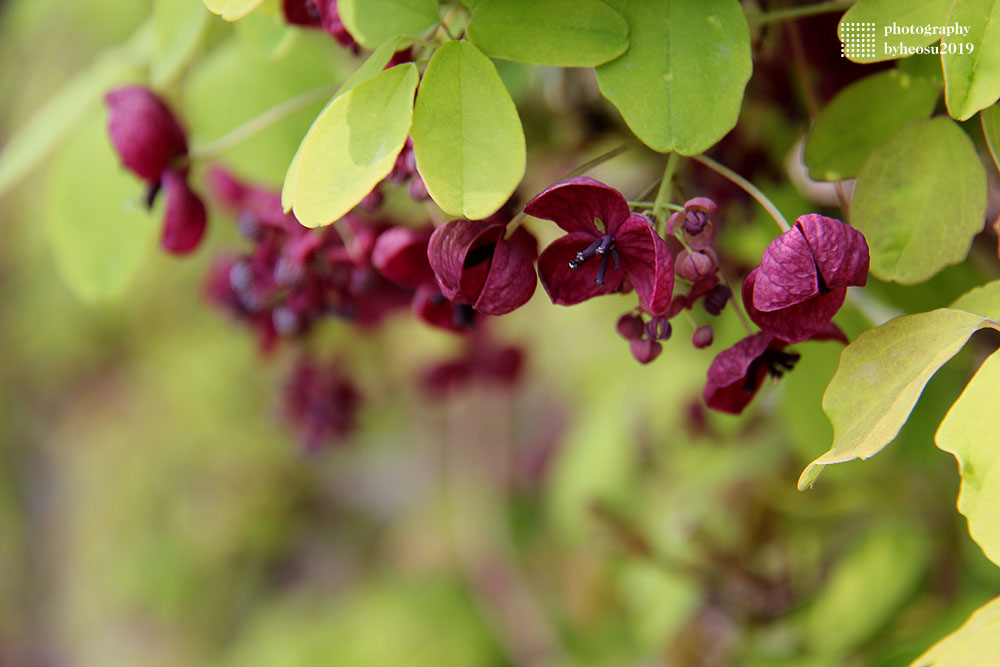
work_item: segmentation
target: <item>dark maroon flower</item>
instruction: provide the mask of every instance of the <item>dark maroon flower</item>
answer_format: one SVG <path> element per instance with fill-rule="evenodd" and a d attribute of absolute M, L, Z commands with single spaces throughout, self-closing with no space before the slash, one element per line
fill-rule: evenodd
<path fill-rule="evenodd" d="M 655 340 L 643 339 L 629 340 L 630 350 L 634 358 L 642 364 L 646 364 L 650 363 L 656 359 L 662 351 L 662 344 Z"/>
<path fill-rule="evenodd" d="M 189 187 L 186 177 L 173 170 L 163 172 L 162 187 L 165 198 L 164 221 L 160 245 L 167 251 L 174 254 L 185 254 L 194 250 L 200 243 L 206 230 L 207 216 L 205 207 L 202 201 Z"/>
<path fill-rule="evenodd" d="M 704 197 L 696 197 L 685 202 L 683 210 L 673 213 L 668 219 L 666 226 L 666 234 L 671 237 L 679 227 L 683 233 L 683 237 L 689 248 L 696 251 L 708 248 L 714 240 L 715 231 L 708 217 L 717 211 L 717 204 L 711 199 Z"/>
<path fill-rule="evenodd" d="M 702 325 L 695 330 L 692 337 L 692 345 L 697 349 L 703 349 L 712 345 L 714 338 L 714 333 L 712 327 L 709 325 Z"/>
<path fill-rule="evenodd" d="M 474 221 L 460 219 L 449 222 L 436 229 L 430 238 L 427 254 L 443 296 L 457 304 L 470 305 L 478 311 L 490 315 L 503 315 L 521 306 L 533 296 L 537 281 L 532 259 L 522 245 L 503 238 L 506 231 L 506 223 L 487 220 Z"/>
<path fill-rule="evenodd" d="M 395 227 L 382 232 L 378 237 L 373 247 L 371 257 L 372 264 L 382 276 L 401 286 L 416 289 L 423 285 L 435 285 L 435 277 L 428 260 L 427 248 L 434 228 L 429 226 L 417 229 L 402 227 Z"/>
<path fill-rule="evenodd" d="M 550 244 L 538 259 L 539 275 L 543 286 L 553 302 L 560 305 L 572 305 L 596 296 L 617 291 L 628 281 L 638 294 L 642 309 L 653 315 L 663 314 L 668 308 L 673 289 L 673 259 L 668 246 L 643 215 L 630 213 L 629 205 L 619 191 L 591 178 L 577 177 L 552 186 L 535 197 L 523 208 L 527 214 L 556 222 L 567 234 Z"/>
<path fill-rule="evenodd" d="M 187 145 L 185 133 L 174 115 L 162 100 L 150 90 L 142 86 L 130 85 L 113 90 L 105 96 L 108 112 L 108 129 L 112 143 L 124 166 L 144 180 L 152 184 L 160 180 L 162 172 L 170 166 L 173 161 L 187 155 Z"/>
<path fill-rule="evenodd" d="M 307 452 L 314 451 L 325 444 L 332 444 L 342 440 L 349 435 L 356 425 L 356 416 L 361 403 L 361 396 L 355 386 L 342 372 L 339 363 L 335 362 L 321 365 L 307 359 L 300 359 L 294 367 L 285 387 L 283 413 L 297 433 Z"/>
<path fill-rule="evenodd" d="M 675 257 L 675 271 L 677 276 L 692 282 L 714 275 L 718 267 L 718 260 L 714 251 L 710 247 L 700 251 L 691 251 L 683 250 Z"/>
<path fill-rule="evenodd" d="M 765 332 L 760 332 L 743 339 L 732 347 L 719 353 L 710 366 L 703 395 L 706 404 L 716 410 L 733 414 L 740 414 L 753 398 L 767 375 L 778 378 L 791 369 L 800 358 L 800 354 L 784 351 L 789 342 Z M 817 341 L 835 340 L 846 344 L 847 338 L 836 325 L 828 322 L 810 338 Z"/>
<path fill-rule="evenodd" d="M 743 285 L 743 299 L 749 317 L 765 331 L 790 342 L 805 340 L 824 328 L 843 303 L 848 285 L 865 285 L 869 266 L 869 250 L 864 235 L 841 221 L 814 214 L 799 217 L 793 229 L 774 239 L 764 251 L 760 266 L 747 275 Z"/>

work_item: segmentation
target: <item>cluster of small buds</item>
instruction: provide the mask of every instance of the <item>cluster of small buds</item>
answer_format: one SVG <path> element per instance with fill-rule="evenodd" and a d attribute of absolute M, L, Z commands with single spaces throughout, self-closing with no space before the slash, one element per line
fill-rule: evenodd
<path fill-rule="evenodd" d="M 616 325 L 617 332 L 629 342 L 630 351 L 635 359 L 644 365 L 656 359 L 662 351 L 662 341 L 668 340 L 672 334 L 672 326 L 667 318 L 662 316 L 652 317 L 646 322 L 640 313 L 626 313 L 619 318 Z"/>
<path fill-rule="evenodd" d="M 721 281 L 719 273 L 719 259 L 712 245 L 715 239 L 715 227 L 710 217 L 718 211 L 717 203 L 707 197 L 696 197 L 685 202 L 683 209 L 672 214 L 667 220 L 665 231 L 668 240 L 677 244 L 674 248 L 680 246 L 675 259 L 675 271 L 678 277 L 691 283 L 687 294 L 675 296 L 677 308 L 692 308 L 699 299 L 703 301 L 705 311 L 714 316 L 719 316 L 732 295 L 732 290 Z M 683 243 L 677 240 L 678 232 Z"/>
<path fill-rule="evenodd" d="M 185 131 L 171 110 L 155 93 L 144 87 L 131 85 L 110 91 L 105 97 L 108 113 L 108 128 L 111 141 L 124 166 L 147 183 L 144 201 L 150 209 L 161 191 L 165 196 L 164 218 L 160 246 L 172 254 L 187 254 L 196 249 L 204 236 L 207 224 L 207 212 L 201 199 L 189 186 L 187 160 L 188 149 Z"/>

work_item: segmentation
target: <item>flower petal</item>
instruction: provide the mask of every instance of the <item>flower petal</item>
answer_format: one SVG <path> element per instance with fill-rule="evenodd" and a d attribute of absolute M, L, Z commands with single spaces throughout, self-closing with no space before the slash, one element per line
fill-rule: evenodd
<path fill-rule="evenodd" d="M 761 357 L 775 339 L 764 331 L 745 338 L 732 347 L 719 353 L 712 362 L 707 373 L 707 380 L 703 395 L 706 404 L 716 410 L 733 414 L 740 414 L 753 398 L 760 387 L 767 373 L 766 368 L 761 364 L 754 367 L 754 361 Z"/>
<path fill-rule="evenodd" d="M 801 232 L 811 249 L 815 262 L 826 286 L 830 288 L 865 285 L 869 268 L 869 249 L 865 237 L 861 232 L 838 220 L 815 214 L 808 214 L 798 218 L 795 225 Z"/>
<path fill-rule="evenodd" d="M 165 197 L 164 221 L 160 245 L 167 251 L 174 254 L 185 254 L 194 250 L 199 244 L 205 233 L 207 221 L 206 209 L 200 198 L 190 189 L 184 176 L 172 170 L 164 172 L 162 179 L 162 186 Z"/>
<path fill-rule="evenodd" d="M 436 285 L 422 285 L 416 290 L 411 305 L 414 314 L 428 324 L 447 330 L 455 332 L 464 332 L 476 326 L 477 314 L 469 306 L 458 306 L 445 298 L 438 289 Z"/>
<path fill-rule="evenodd" d="M 645 217 L 640 215 L 632 215 L 620 227 L 615 236 L 615 247 L 621 260 L 622 267 L 640 299 L 640 306 L 650 315 L 662 315 L 667 312 L 673 292 L 674 282 L 674 262 L 668 245 L 656 232 Z"/>
<path fill-rule="evenodd" d="M 589 177 L 576 177 L 549 187 L 526 204 L 524 208 L 525 213 L 534 217 L 552 220 L 568 233 L 582 232 L 597 236 L 603 235 L 594 223 L 596 217 L 604 223 L 606 233 L 614 235 L 621 224 L 629 217 L 630 211 L 627 201 L 618 190 Z"/>
<path fill-rule="evenodd" d="M 394 227 L 379 235 L 372 250 L 371 263 L 384 277 L 402 286 L 414 289 L 424 284 L 435 285 L 435 277 L 428 261 L 427 248 L 433 229 L 429 227 L 414 229 L 402 227 Z"/>
<path fill-rule="evenodd" d="M 824 330 L 843 303 L 846 297 L 846 287 L 837 288 L 823 295 L 818 295 L 796 304 L 771 312 L 758 311 L 751 297 L 755 290 L 755 281 L 759 279 L 759 267 L 750 272 L 744 281 L 742 295 L 745 308 L 750 319 L 768 333 L 789 343 L 801 342 Z"/>
<path fill-rule="evenodd" d="M 173 159 L 187 153 L 187 144 L 184 132 L 173 114 L 158 96 L 145 87 L 133 85 L 119 88 L 108 93 L 105 98 L 108 109 L 108 129 L 112 143 L 124 166 L 144 180 L 152 183 L 158 180 L 162 172 Z"/>
<path fill-rule="evenodd" d="M 486 279 L 492 254 L 491 246 L 502 238 L 506 226 L 496 223 L 458 219 L 438 227 L 430 237 L 427 253 L 429 261 L 444 296 L 455 303 L 472 304 L 478 298 Z"/>
<path fill-rule="evenodd" d="M 554 304 L 567 306 L 576 304 L 596 296 L 611 293 L 620 289 L 624 279 L 624 271 L 615 269 L 613 263 L 609 261 L 603 286 L 596 283 L 600 260 L 594 257 L 574 270 L 570 268 L 569 262 L 574 259 L 577 253 L 583 250 L 593 242 L 594 237 L 588 233 L 572 233 L 564 236 L 551 243 L 541 254 L 538 261 L 538 273 L 543 287 Z"/>
<path fill-rule="evenodd" d="M 766 312 L 778 310 L 804 301 L 820 293 L 818 275 L 812 251 L 804 235 L 797 226 L 775 238 L 763 252 L 756 282 L 756 286 L 752 294 L 753 305 L 757 310 Z"/>
<path fill-rule="evenodd" d="M 650 363 L 657 358 L 662 351 L 662 344 L 656 341 L 652 341 L 647 339 L 634 339 L 629 341 L 630 350 L 634 358 L 640 363 L 644 365 Z"/>
<path fill-rule="evenodd" d="M 536 289 L 537 279 L 531 256 L 523 247 L 502 239 L 496 244 L 489 270 L 480 294 L 474 305 L 475 310 L 490 315 L 501 315 L 512 311 L 528 302 Z"/>

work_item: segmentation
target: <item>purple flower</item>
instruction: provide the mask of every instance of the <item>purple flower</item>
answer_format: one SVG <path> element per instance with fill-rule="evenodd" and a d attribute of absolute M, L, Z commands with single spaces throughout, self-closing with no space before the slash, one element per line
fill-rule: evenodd
<path fill-rule="evenodd" d="M 108 130 L 113 145 L 125 167 L 149 183 L 158 183 L 162 173 L 174 160 L 187 156 L 187 145 L 185 133 L 169 108 L 151 91 L 141 86 L 132 85 L 119 88 L 108 93 L 105 98 L 108 109 Z"/>
<path fill-rule="evenodd" d="M 523 209 L 527 214 L 556 222 L 567 234 L 553 242 L 538 258 L 539 274 L 543 286 L 554 304 L 572 305 L 596 296 L 621 290 L 628 283 L 636 290 L 643 310 L 652 315 L 663 315 L 668 309 L 674 285 L 673 259 L 668 246 L 644 216 L 631 213 L 626 199 L 615 189 L 591 178 L 577 177 L 550 187 L 531 200 Z"/>
<path fill-rule="evenodd" d="M 505 240 L 506 223 L 492 220 L 469 220 L 460 219 L 451 221 L 434 230 L 428 245 L 427 256 L 444 297 L 457 304 L 471 306 L 479 312 L 490 315 L 500 315 L 510 312 L 526 303 L 534 293 L 537 281 L 530 250 L 515 237 Z"/>
<path fill-rule="evenodd" d="M 297 362 L 285 386 L 283 411 L 286 418 L 298 434 L 306 451 L 311 453 L 325 444 L 332 444 L 343 440 L 355 429 L 357 412 L 361 405 L 361 396 L 355 385 L 342 373 L 339 362 L 331 362 L 323 365 L 303 357 Z"/>
<path fill-rule="evenodd" d="M 824 328 L 843 303 L 848 285 L 865 285 L 869 266 L 869 249 L 864 236 L 858 231 L 838 220 L 814 214 L 799 217 L 793 228 L 773 240 L 764 251 L 760 266 L 747 275 L 743 285 L 743 300 L 749 317 L 766 332 L 789 342 L 806 340 Z"/>

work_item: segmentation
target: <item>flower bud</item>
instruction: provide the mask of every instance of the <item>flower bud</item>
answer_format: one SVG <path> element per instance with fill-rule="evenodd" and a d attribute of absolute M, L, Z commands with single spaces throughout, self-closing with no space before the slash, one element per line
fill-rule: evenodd
<path fill-rule="evenodd" d="M 173 114 L 160 98 L 146 88 L 134 85 L 119 88 L 108 93 L 105 98 L 108 109 L 108 130 L 113 145 L 125 167 L 147 182 L 157 182 L 172 160 L 187 154 L 187 144 L 184 132 Z"/>
<path fill-rule="evenodd" d="M 616 325 L 617 333 L 627 340 L 637 340 L 642 338 L 644 333 L 644 323 L 640 316 L 627 313 L 619 318 Z"/>
<path fill-rule="evenodd" d="M 692 337 L 692 343 L 695 348 L 700 349 L 708 347 L 713 343 L 714 337 L 714 333 L 712 327 L 709 325 L 702 325 L 696 329 Z"/>
<path fill-rule="evenodd" d="M 655 341 L 641 339 L 639 340 L 630 340 L 629 344 L 631 353 L 636 360 L 643 364 L 648 364 L 657 358 L 662 351 L 662 346 L 659 342 Z"/>
<path fill-rule="evenodd" d="M 711 275 L 716 271 L 717 264 L 713 257 L 705 253 L 698 251 L 683 251 L 679 253 L 675 262 L 675 271 L 678 276 L 686 280 L 693 282 Z"/>

